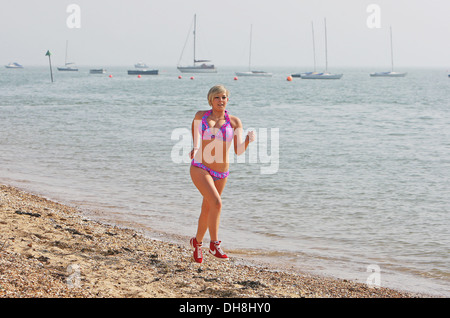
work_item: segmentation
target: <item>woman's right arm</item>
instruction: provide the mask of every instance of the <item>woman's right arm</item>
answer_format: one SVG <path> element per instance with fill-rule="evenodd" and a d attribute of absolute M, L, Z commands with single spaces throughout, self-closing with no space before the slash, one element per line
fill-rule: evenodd
<path fill-rule="evenodd" d="M 192 130 L 193 148 L 190 153 L 190 158 L 193 159 L 200 146 L 201 137 L 200 133 L 201 129 L 202 118 L 203 112 L 199 111 L 200 112 L 197 112 L 192 123 Z"/>

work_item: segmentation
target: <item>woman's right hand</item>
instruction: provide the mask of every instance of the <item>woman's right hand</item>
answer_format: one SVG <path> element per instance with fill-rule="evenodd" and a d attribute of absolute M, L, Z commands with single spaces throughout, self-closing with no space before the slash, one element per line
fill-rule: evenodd
<path fill-rule="evenodd" d="M 193 159 L 195 155 L 198 150 L 199 149 L 195 147 L 191 150 L 190 155 L 190 159 Z"/>

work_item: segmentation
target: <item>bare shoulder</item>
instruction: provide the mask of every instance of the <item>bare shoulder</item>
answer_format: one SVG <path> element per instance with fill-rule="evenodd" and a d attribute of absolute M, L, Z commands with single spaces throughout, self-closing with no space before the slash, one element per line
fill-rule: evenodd
<path fill-rule="evenodd" d="M 207 111 L 197 111 L 197 113 L 195 115 L 194 119 L 202 119 L 202 118 Z"/>
<path fill-rule="evenodd" d="M 234 128 L 242 128 L 242 124 L 240 119 L 238 117 L 231 115 L 229 115 L 231 126 Z"/>

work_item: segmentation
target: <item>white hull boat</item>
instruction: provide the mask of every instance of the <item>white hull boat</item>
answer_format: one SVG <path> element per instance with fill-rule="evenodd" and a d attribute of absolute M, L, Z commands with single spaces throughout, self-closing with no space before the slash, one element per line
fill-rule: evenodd
<path fill-rule="evenodd" d="M 252 44 L 252 26 L 251 24 L 250 33 L 250 37 L 249 56 L 249 64 L 248 71 L 238 72 L 236 72 L 234 73 L 238 76 L 251 77 L 271 77 L 272 75 L 272 73 L 267 72 L 263 71 L 259 71 L 251 70 L 251 64 Z"/>
<path fill-rule="evenodd" d="M 78 71 L 78 69 L 74 63 L 68 62 L 67 61 L 68 45 L 68 41 L 66 41 L 66 46 L 65 59 L 65 63 L 64 67 L 57 67 L 58 71 Z"/>
<path fill-rule="evenodd" d="M 398 72 L 373 72 L 375 73 L 370 73 L 370 76 L 373 77 L 405 77 L 407 73 L 406 72 L 402 73 Z"/>
<path fill-rule="evenodd" d="M 213 65 L 201 64 L 203 65 L 184 66 L 178 66 L 177 68 L 180 72 L 185 73 L 217 73 L 217 69 Z"/>
<path fill-rule="evenodd" d="M 318 73 L 314 72 L 312 73 L 305 74 L 307 73 L 305 73 L 301 75 L 301 78 L 304 79 L 338 79 L 342 78 L 343 74 L 339 74 L 323 73 Z"/>
<path fill-rule="evenodd" d="M 405 77 L 407 73 L 405 72 L 395 72 L 394 69 L 393 47 L 392 32 L 392 27 L 390 27 L 390 35 L 391 55 L 391 71 L 385 72 L 378 72 L 370 73 L 370 76 L 373 77 Z"/>
<path fill-rule="evenodd" d="M 6 68 L 15 69 L 22 69 L 23 67 L 22 65 L 16 62 L 12 63 L 8 63 L 7 65 L 5 65 Z"/>
<path fill-rule="evenodd" d="M 196 57 L 196 15 L 194 15 L 194 31 L 193 36 L 194 34 L 193 45 L 193 65 L 187 66 L 181 66 L 179 61 L 177 68 L 180 72 L 185 73 L 217 73 L 217 70 L 215 66 L 211 64 L 206 64 L 206 62 L 210 62 L 210 60 L 197 60 Z M 184 50 L 184 48 L 180 58 L 180 62 L 183 55 Z M 198 64 L 198 63 L 203 63 L 199 65 Z"/>
<path fill-rule="evenodd" d="M 325 31 L 325 59 L 326 63 L 325 72 L 320 73 L 314 72 L 310 72 L 301 74 L 301 78 L 304 79 L 341 79 L 343 75 L 344 74 L 333 74 L 328 72 L 327 43 L 327 36 L 326 19 L 324 19 Z"/>
<path fill-rule="evenodd" d="M 262 71 L 249 71 L 245 72 L 236 72 L 234 73 L 238 76 L 247 76 L 252 77 L 250 76 L 257 77 L 270 77 L 274 74 L 268 72 Z"/>
<path fill-rule="evenodd" d="M 57 67 L 58 71 L 78 71 L 78 68 L 72 63 L 66 63 L 64 67 Z"/>

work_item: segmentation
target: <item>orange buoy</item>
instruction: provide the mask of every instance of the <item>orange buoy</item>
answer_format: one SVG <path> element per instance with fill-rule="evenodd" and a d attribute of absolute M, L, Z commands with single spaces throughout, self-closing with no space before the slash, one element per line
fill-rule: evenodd
<path fill-rule="evenodd" d="M 110 78 L 114 77 L 110 74 L 109 77 Z"/>
<path fill-rule="evenodd" d="M 179 74 L 178 79 L 182 79 L 182 76 L 180 75 Z"/>
<path fill-rule="evenodd" d="M 195 78 L 192 76 L 189 78 L 192 80 Z"/>
<path fill-rule="evenodd" d="M 292 76 L 288 76 L 287 79 L 287 81 L 292 81 Z"/>
<path fill-rule="evenodd" d="M 238 80 L 238 79 L 237 75 L 235 78 L 234 76 L 234 80 Z"/>
<path fill-rule="evenodd" d="M 141 78 L 141 75 L 136 76 L 139 78 Z"/>

